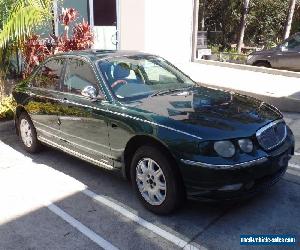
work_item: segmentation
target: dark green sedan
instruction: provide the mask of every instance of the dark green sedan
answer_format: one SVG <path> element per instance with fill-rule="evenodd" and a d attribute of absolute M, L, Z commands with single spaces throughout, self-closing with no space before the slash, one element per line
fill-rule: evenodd
<path fill-rule="evenodd" d="M 287 169 L 289 159 L 294 153 L 294 136 L 284 121 L 281 113 L 274 107 L 258 100 L 246 96 L 205 87 L 195 83 L 187 76 L 163 58 L 139 52 L 121 51 L 94 51 L 93 50 L 60 54 L 51 57 L 38 67 L 28 79 L 15 88 L 13 94 L 18 104 L 15 119 L 17 131 L 26 150 L 32 153 L 38 152 L 43 144 L 49 145 L 100 167 L 112 170 L 118 170 L 130 180 L 141 202 L 150 210 L 159 214 L 167 214 L 177 208 L 186 198 L 206 201 L 231 200 L 246 198 L 266 189 L 278 181 Z"/>

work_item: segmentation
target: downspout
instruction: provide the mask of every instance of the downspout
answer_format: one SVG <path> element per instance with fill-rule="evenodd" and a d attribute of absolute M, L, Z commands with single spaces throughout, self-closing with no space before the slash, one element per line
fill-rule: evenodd
<path fill-rule="evenodd" d="M 52 11 L 53 17 L 52 23 L 53 29 L 53 34 L 56 36 L 60 35 L 59 34 L 58 19 L 58 5 L 57 0 L 54 0 L 53 3 L 53 13 Z"/>

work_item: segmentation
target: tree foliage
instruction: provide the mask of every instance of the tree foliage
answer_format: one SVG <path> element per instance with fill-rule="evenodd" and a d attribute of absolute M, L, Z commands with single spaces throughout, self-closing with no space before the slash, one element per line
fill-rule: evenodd
<path fill-rule="evenodd" d="M 10 41 L 16 41 L 20 42 L 24 41 L 25 37 L 32 33 L 32 31 L 42 25 L 48 20 L 52 19 L 52 0 L 22 0 L 12 1 L 0 0 L 0 12 L 2 12 L 2 20 L 1 18 L 2 28 L 0 34 L 0 47 L 3 48 Z"/>
<path fill-rule="evenodd" d="M 250 6 L 247 21 L 244 42 L 247 46 L 256 46 L 261 45 L 269 47 L 280 42 L 283 38 L 284 29 L 288 13 L 289 5 L 290 0 L 250 0 Z M 221 34 L 216 38 L 212 37 L 211 41 L 216 44 L 221 44 L 224 48 L 237 43 L 241 17 L 243 9 L 243 0 L 212 0 L 208 1 L 205 1 L 205 26 L 207 31 L 217 31 Z M 300 31 L 300 5 L 298 0 L 297 3 L 291 33 L 294 33 Z"/>
<path fill-rule="evenodd" d="M 289 0 L 252 0 L 247 27 L 247 30 L 245 40 L 247 43 L 253 46 L 258 45 L 264 45 L 270 47 L 276 44 L 282 40 L 283 36 L 284 28 L 286 20 L 288 7 L 289 5 Z"/>
<path fill-rule="evenodd" d="M 19 51 L 20 45 L 25 41 L 27 36 L 44 25 L 49 23 L 52 17 L 52 6 L 53 0 L 0 0 L 0 59 L 2 63 L 0 65 L 0 70 L 5 76 L 5 78 L 9 76 L 16 77 L 17 71 L 19 71 Z M 16 60 L 11 60 L 12 58 L 16 58 Z"/>
<path fill-rule="evenodd" d="M 35 34 L 28 36 L 22 47 L 22 53 L 24 60 L 24 77 L 28 76 L 36 66 L 40 64 L 40 62 L 44 61 L 46 57 L 61 52 L 65 52 L 77 50 L 82 50 L 87 49 L 91 47 L 93 43 L 93 36 L 91 28 L 89 24 L 83 19 L 82 22 L 76 23 L 78 12 L 72 8 L 64 9 L 63 8 L 62 13 L 59 17 L 59 21 L 64 28 L 64 32 L 57 36 L 52 35 L 47 39 L 41 39 L 39 35 Z M 73 28 L 70 32 L 70 26 L 73 26 Z"/>

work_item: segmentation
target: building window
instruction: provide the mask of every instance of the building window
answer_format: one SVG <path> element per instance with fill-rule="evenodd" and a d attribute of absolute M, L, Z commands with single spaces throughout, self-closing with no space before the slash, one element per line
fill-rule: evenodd
<path fill-rule="evenodd" d="M 94 25 L 97 26 L 116 26 L 116 1 L 114 0 L 95 0 L 93 1 L 94 17 Z"/>

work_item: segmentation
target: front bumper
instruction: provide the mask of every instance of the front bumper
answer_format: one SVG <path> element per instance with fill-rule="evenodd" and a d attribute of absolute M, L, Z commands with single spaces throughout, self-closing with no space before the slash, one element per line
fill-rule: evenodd
<path fill-rule="evenodd" d="M 284 144 L 279 148 L 273 151 L 264 157 L 261 157 L 254 160 L 228 166 L 229 165 L 216 165 L 199 162 L 194 162 L 185 160 L 181 160 L 181 169 L 186 189 L 187 196 L 189 199 L 206 201 L 221 201 L 241 199 L 250 197 L 269 188 L 270 187 L 280 180 L 287 170 L 289 160 L 294 153 L 294 143 L 290 140 L 286 140 Z"/>

